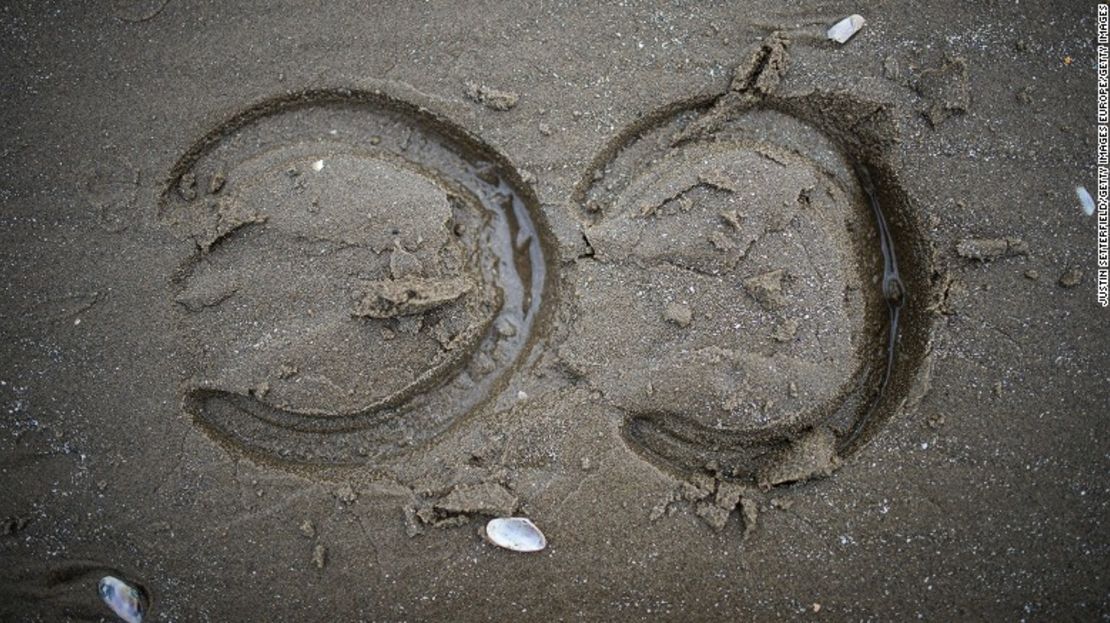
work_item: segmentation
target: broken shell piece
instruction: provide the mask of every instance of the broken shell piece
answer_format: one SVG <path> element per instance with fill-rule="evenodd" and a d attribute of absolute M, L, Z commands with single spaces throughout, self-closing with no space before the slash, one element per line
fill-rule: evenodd
<path fill-rule="evenodd" d="M 519 552 L 535 552 L 542 551 L 546 546 L 546 539 L 542 532 L 527 518 L 519 517 L 510 517 L 508 518 L 496 518 L 489 521 L 484 530 L 484 538 L 491 543 L 503 548 Z"/>
<path fill-rule="evenodd" d="M 1094 200 L 1088 190 L 1084 186 L 1076 186 L 1076 194 L 1080 202 L 1081 208 L 1086 216 L 1093 216 L 1096 206 Z"/>
<path fill-rule="evenodd" d="M 853 14 L 841 20 L 828 29 L 827 36 L 829 39 L 841 44 L 845 43 L 855 35 L 865 25 L 866 21 L 863 17 L 857 14 Z"/>
<path fill-rule="evenodd" d="M 146 599 L 141 589 L 112 576 L 105 576 L 100 581 L 98 585 L 99 594 L 107 606 L 121 619 L 129 623 L 141 623 L 146 609 Z"/>

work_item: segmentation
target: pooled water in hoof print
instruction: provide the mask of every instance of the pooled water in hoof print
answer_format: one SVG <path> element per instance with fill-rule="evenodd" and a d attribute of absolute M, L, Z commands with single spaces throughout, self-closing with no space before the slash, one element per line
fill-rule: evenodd
<path fill-rule="evenodd" d="M 300 463 L 340 464 L 380 462 L 431 439 L 483 401 L 524 351 L 544 298 L 546 275 L 543 246 L 532 204 L 517 176 L 495 154 L 442 121 L 380 95 L 323 91 L 301 94 L 253 107 L 212 132 L 181 159 L 162 198 L 161 220 L 194 242 L 196 250 L 181 266 L 172 283 L 180 331 L 194 363 L 184 394 L 184 407 L 204 429 L 222 441 L 267 458 Z"/>
<path fill-rule="evenodd" d="M 821 98 L 777 98 L 752 95 L 761 79 L 757 75 L 720 98 L 662 112 L 625 133 L 580 183 L 575 204 L 592 256 L 578 264 L 575 280 L 576 321 L 560 351 L 562 360 L 624 414 L 624 440 L 645 458 L 677 472 L 699 472 L 771 486 L 827 474 L 878 430 L 910 383 L 925 342 L 925 254 L 915 236 L 911 209 L 883 164 L 880 152 L 851 143 L 836 125 L 823 124 Z M 867 111 L 865 104 L 834 99 L 837 107 Z"/>

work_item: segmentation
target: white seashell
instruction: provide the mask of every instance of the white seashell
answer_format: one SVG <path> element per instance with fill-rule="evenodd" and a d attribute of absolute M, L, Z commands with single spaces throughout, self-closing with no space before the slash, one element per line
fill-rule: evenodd
<path fill-rule="evenodd" d="M 141 590 L 113 576 L 105 576 L 100 581 L 98 585 L 99 594 L 107 606 L 120 618 L 127 623 L 141 623 L 145 612 L 145 598 Z"/>
<path fill-rule="evenodd" d="M 312 163 L 312 167 L 314 171 L 321 171 L 324 167 L 324 162 L 321 158 L 321 160 L 317 160 Z"/>
<path fill-rule="evenodd" d="M 489 521 L 485 527 L 484 536 L 489 542 L 500 547 L 514 551 L 523 552 L 537 552 L 546 548 L 546 539 L 542 532 L 527 518 L 519 517 L 510 517 L 508 518 L 496 518 Z"/>
<path fill-rule="evenodd" d="M 866 21 L 861 15 L 853 14 L 841 20 L 828 29 L 827 34 L 828 38 L 841 44 L 845 43 L 855 35 L 865 25 Z"/>
<path fill-rule="evenodd" d="M 1084 186 L 1080 185 L 1075 188 L 1076 194 L 1080 202 L 1081 208 L 1086 216 L 1090 216 L 1094 214 L 1096 206 L 1095 202 L 1089 192 Z"/>

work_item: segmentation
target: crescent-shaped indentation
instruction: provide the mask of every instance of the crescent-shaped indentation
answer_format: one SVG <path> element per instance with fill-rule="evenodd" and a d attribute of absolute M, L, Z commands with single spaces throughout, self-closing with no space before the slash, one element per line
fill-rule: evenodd
<path fill-rule="evenodd" d="M 505 159 L 460 128 L 421 109 L 378 93 L 321 89 L 284 96 L 252 106 L 203 136 L 176 164 L 158 207 L 161 221 L 196 247 L 172 278 L 178 330 L 192 362 L 183 390 L 183 407 L 202 428 L 224 443 L 258 456 L 285 462 L 327 464 L 379 463 L 427 443 L 495 394 L 543 327 L 554 281 L 547 269 L 549 238 L 532 193 Z"/>

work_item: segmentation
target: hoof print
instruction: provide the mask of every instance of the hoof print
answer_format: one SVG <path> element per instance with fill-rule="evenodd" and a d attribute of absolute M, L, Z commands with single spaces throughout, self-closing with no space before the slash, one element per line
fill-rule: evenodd
<path fill-rule="evenodd" d="M 831 473 L 845 456 L 874 436 L 912 386 L 928 343 L 931 251 L 910 201 L 884 155 L 898 134 L 882 106 L 841 95 L 780 96 L 774 84 L 758 89 L 761 62 L 739 68 L 740 84 L 718 98 L 660 112 L 623 134 L 579 184 L 573 205 L 592 252 L 574 264 L 575 320 L 560 351 L 564 363 L 624 413 L 623 439 L 645 459 L 684 476 L 699 475 L 768 487 L 809 480 Z M 763 59 L 786 53 L 772 42 L 760 48 Z M 702 511 L 719 519 L 723 510 L 707 505 Z M 698 310 L 697 322 L 690 322 L 690 309 Z"/>
<path fill-rule="evenodd" d="M 284 463 L 381 464 L 427 443 L 483 401 L 531 344 L 552 282 L 545 265 L 550 238 L 538 214 L 536 198 L 503 158 L 459 128 L 425 110 L 377 93 L 338 89 L 294 93 L 253 106 L 219 126 L 188 150 L 171 172 L 158 209 L 163 224 L 196 247 L 172 278 L 178 331 L 192 361 L 183 396 L 183 408 L 212 436 L 244 451 Z"/>

